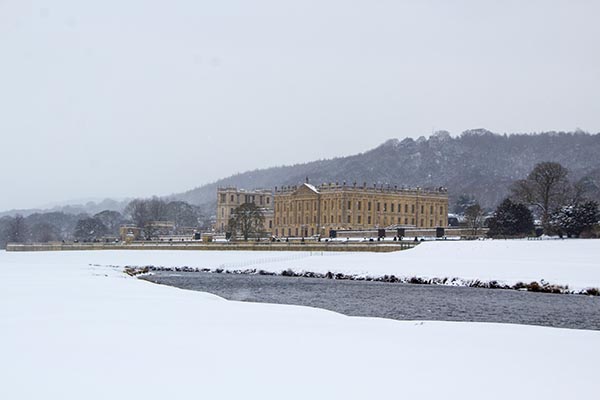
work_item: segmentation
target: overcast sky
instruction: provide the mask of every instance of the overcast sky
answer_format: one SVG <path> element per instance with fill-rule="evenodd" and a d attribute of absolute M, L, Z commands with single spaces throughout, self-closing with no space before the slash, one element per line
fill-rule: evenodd
<path fill-rule="evenodd" d="M 238 0 L 101 1 L 61 0 L 44 1 L 0 0 L 0 210 L 31 207 L 71 199 L 162 195 L 185 190 L 245 170 L 351 154 L 367 150 L 388 139 L 429 135 L 435 130 L 448 130 L 455 136 L 467 129 L 483 127 L 498 133 L 580 129 L 600 132 L 600 1 L 464 1 Z"/>

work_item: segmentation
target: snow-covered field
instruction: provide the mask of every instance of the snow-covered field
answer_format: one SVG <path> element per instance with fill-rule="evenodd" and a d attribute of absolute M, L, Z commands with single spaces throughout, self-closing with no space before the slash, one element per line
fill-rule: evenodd
<path fill-rule="evenodd" d="M 600 332 L 498 324 L 396 321 L 381 319 L 348 317 L 322 310 L 300 307 L 232 302 L 207 294 L 157 285 L 125 276 L 119 268 L 91 264 L 114 265 L 137 264 L 202 266 L 206 263 L 241 263 L 247 257 L 280 257 L 284 254 L 225 254 L 217 252 L 96 252 L 0 253 L 0 399 L 341 399 L 507 399 L 596 398 L 600 387 L 597 376 L 600 353 Z M 368 254 L 376 259 L 367 263 L 364 254 L 315 257 L 269 263 L 284 269 L 300 261 L 307 270 L 332 264 L 356 273 L 393 273 L 392 268 L 440 276 L 445 267 L 435 265 L 441 260 L 454 273 L 502 274 L 508 279 L 542 273 L 547 280 L 562 278 L 587 285 L 599 280 L 592 259 L 598 260 L 597 241 L 555 242 L 555 247 L 539 242 L 503 246 L 477 242 L 470 247 L 462 244 L 450 251 L 446 244 L 423 245 L 413 251 L 396 254 Z M 408 265 L 432 257 L 425 265 Z M 560 260 L 571 260 L 569 265 L 561 266 Z M 501 262 L 512 260 L 513 264 L 506 266 Z M 552 260 L 543 271 L 542 263 Z"/>
<path fill-rule="evenodd" d="M 600 288 L 600 240 L 548 240 L 538 241 L 516 240 L 487 240 L 483 241 L 447 241 L 425 242 L 411 250 L 389 253 L 359 253 L 252 251 L 169 251 L 165 250 L 149 251 L 98 251 L 58 253 L 46 253 L 47 260 L 80 260 L 88 264 L 127 266 L 142 266 L 187 267 L 233 270 L 255 269 L 276 272 L 291 269 L 297 272 L 307 271 L 324 273 L 328 272 L 372 276 L 394 275 L 403 278 L 459 278 L 465 281 L 478 279 L 485 282 L 494 280 L 510 285 L 520 282 L 544 281 L 553 284 L 568 285 L 571 290 L 577 291 L 591 287 Z M 8 252 L 5 256 L 14 256 Z"/>

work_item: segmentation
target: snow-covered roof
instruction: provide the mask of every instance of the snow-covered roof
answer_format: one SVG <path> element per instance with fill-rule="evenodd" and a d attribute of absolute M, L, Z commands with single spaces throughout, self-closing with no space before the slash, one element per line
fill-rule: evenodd
<path fill-rule="evenodd" d="M 311 184 L 307 183 L 302 184 L 311 190 L 316 193 L 320 193 L 319 192 L 315 186 Z"/>

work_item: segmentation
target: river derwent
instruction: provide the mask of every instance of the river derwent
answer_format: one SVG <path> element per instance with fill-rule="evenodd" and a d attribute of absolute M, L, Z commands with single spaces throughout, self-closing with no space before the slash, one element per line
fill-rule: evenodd
<path fill-rule="evenodd" d="M 280 276 L 273 276 L 196 272 L 177 273 L 173 272 L 158 272 L 142 278 L 153 282 L 182 288 L 212 293 L 230 300 L 311 306 L 330 310 L 351 316 L 381 317 L 402 320 L 434 320 L 512 323 L 571 328 L 600 330 L 600 297 L 577 295 L 535 293 L 518 291 L 435 285 L 419 285 Z"/>

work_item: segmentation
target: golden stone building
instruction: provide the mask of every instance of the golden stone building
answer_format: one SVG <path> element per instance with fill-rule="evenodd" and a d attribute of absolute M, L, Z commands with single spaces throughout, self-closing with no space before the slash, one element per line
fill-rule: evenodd
<path fill-rule="evenodd" d="M 284 187 L 279 189 L 275 188 L 274 201 L 274 226 L 272 230 L 273 235 L 283 237 L 305 237 L 317 235 L 328 237 L 331 230 L 361 230 L 385 228 L 426 228 L 447 227 L 448 197 L 446 189 L 427 190 L 419 188 L 409 189 L 394 187 L 372 187 L 341 184 L 327 184 L 317 187 L 306 183 L 300 186 Z"/>
<path fill-rule="evenodd" d="M 228 222 L 237 207 L 243 204 L 249 203 L 253 203 L 263 211 L 264 220 L 264 231 L 270 233 L 273 228 L 273 195 L 271 190 L 257 189 L 259 190 L 246 190 L 233 187 L 217 188 L 217 214 L 215 227 L 215 231 L 219 233 L 223 233 L 227 231 Z"/>

